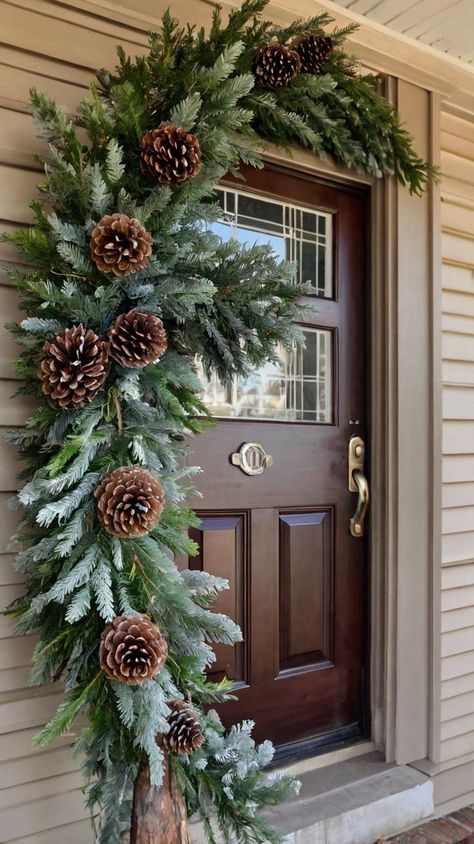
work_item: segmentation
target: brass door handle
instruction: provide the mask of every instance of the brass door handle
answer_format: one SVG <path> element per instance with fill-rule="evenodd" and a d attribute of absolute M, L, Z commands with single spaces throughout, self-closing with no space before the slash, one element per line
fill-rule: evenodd
<path fill-rule="evenodd" d="M 364 535 L 364 523 L 369 503 L 369 485 L 367 479 L 360 470 L 356 469 L 352 472 L 352 477 L 357 487 L 358 495 L 358 500 L 356 509 L 354 514 L 350 521 L 350 529 L 352 536 L 359 538 Z"/>
<path fill-rule="evenodd" d="M 354 515 L 350 520 L 350 531 L 352 536 L 359 538 L 364 535 L 364 523 L 369 503 L 369 485 L 364 473 L 365 445 L 363 439 L 357 436 L 352 436 L 349 442 L 348 457 L 348 490 L 358 493 L 358 499 L 356 509 Z"/>

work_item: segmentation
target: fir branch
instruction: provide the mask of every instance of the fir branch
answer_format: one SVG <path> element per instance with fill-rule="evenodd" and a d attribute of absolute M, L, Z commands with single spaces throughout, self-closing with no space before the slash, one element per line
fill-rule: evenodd
<path fill-rule="evenodd" d="M 85 247 L 85 234 L 84 227 L 61 220 L 54 213 L 47 218 L 50 224 L 56 234 L 61 240 L 75 244 L 79 247 Z"/>
<path fill-rule="evenodd" d="M 78 274 L 85 279 L 93 273 L 93 265 L 87 254 L 85 254 L 83 250 L 75 244 L 70 242 L 62 241 L 57 244 L 57 250 L 59 254 L 73 269 Z"/>
<path fill-rule="evenodd" d="M 99 615 L 106 623 L 112 621 L 116 614 L 115 610 L 113 593 L 112 588 L 112 578 L 110 568 L 106 560 L 102 556 L 98 563 L 91 576 L 91 585 L 97 604 Z"/>
<path fill-rule="evenodd" d="M 109 208 L 113 200 L 112 195 L 104 178 L 103 178 L 100 165 L 96 162 L 92 167 L 87 166 L 84 172 L 86 189 L 90 198 L 90 206 L 92 213 L 102 217 Z M 109 165 L 108 161 L 105 168 Z"/>
<path fill-rule="evenodd" d="M 170 121 L 178 126 L 182 127 L 190 131 L 193 129 L 198 117 L 202 104 L 202 99 L 199 92 L 195 92 L 175 106 L 170 115 Z"/>
<path fill-rule="evenodd" d="M 75 623 L 88 614 L 91 606 L 91 601 L 92 599 L 90 586 L 87 584 L 76 593 L 69 604 L 65 617 L 67 622 L 71 624 Z"/>
<path fill-rule="evenodd" d="M 57 501 L 49 503 L 42 507 L 37 514 L 36 519 L 37 524 L 48 527 L 56 520 L 59 524 L 63 524 L 80 504 L 85 497 L 90 494 L 97 484 L 101 474 L 97 472 L 93 472 L 87 474 L 76 487 L 76 489 L 70 492 Z"/>
<path fill-rule="evenodd" d="M 111 186 L 116 186 L 121 180 L 125 172 L 125 165 L 123 157 L 123 152 L 116 139 L 112 137 L 108 140 L 106 151 L 105 170 L 107 182 Z"/>
<path fill-rule="evenodd" d="M 59 707 L 56 715 L 40 732 L 33 740 L 33 746 L 37 749 L 45 748 L 52 741 L 67 732 L 70 728 L 73 722 L 79 713 L 86 705 L 90 691 L 94 685 L 101 677 L 101 673 L 99 671 L 91 682 L 81 691 L 77 688 L 66 695 L 66 699 Z"/>
<path fill-rule="evenodd" d="M 130 686 L 117 682 L 113 682 L 112 685 L 113 691 L 116 698 L 118 712 L 125 727 L 129 729 L 133 726 L 136 717 L 135 713 L 134 692 Z"/>
<path fill-rule="evenodd" d="M 55 538 L 54 550 L 59 558 L 66 557 L 78 543 L 85 531 L 85 520 L 91 512 L 91 506 L 89 501 L 78 508 L 68 522 L 64 525 L 62 529 Z"/>

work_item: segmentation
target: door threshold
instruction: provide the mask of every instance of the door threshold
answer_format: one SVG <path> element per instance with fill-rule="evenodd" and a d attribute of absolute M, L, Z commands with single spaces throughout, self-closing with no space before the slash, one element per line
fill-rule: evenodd
<path fill-rule="evenodd" d="M 283 768 L 296 777 L 301 774 L 333 765 L 341 762 L 359 757 L 376 751 L 376 745 L 372 740 L 364 739 L 336 748 L 332 748 L 307 757 L 286 765 L 277 763 L 277 768 Z"/>
<path fill-rule="evenodd" d="M 315 736 L 283 744 L 276 747 L 275 754 L 270 767 L 274 768 L 291 765 L 307 759 L 329 754 L 358 744 L 367 738 L 358 723 L 353 723 L 335 730 Z"/>

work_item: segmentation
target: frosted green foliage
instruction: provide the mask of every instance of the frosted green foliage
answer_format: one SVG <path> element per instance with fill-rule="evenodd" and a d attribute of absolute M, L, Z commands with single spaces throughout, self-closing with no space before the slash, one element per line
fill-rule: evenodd
<path fill-rule="evenodd" d="M 280 772 L 262 776 L 262 769 L 272 762 L 274 751 L 272 744 L 267 741 L 257 746 L 251 735 L 254 724 L 249 720 L 233 727 L 226 734 L 216 711 L 210 710 L 203 720 L 206 752 L 201 751 L 180 759 L 174 766 L 185 795 L 190 813 L 199 812 L 204 819 L 209 841 L 213 842 L 256 844 L 260 842 L 278 842 L 281 838 L 270 826 L 263 815 L 257 811 L 263 806 L 276 804 L 285 796 L 298 793 L 300 784 L 289 775 Z"/>
<path fill-rule="evenodd" d="M 73 243 L 80 247 L 85 247 L 86 235 L 84 227 L 68 223 L 61 220 L 54 214 L 48 217 L 48 221 L 60 240 Z"/>
<path fill-rule="evenodd" d="M 125 172 L 125 164 L 123 158 L 123 151 L 115 138 L 111 138 L 107 145 L 106 161 L 105 164 L 106 180 L 110 186 L 116 186 L 122 178 Z"/>
<path fill-rule="evenodd" d="M 21 321 L 21 328 L 28 332 L 43 334 L 48 334 L 57 333 L 64 327 L 62 322 L 58 320 L 39 318 L 41 317 L 31 317 Z"/>
<path fill-rule="evenodd" d="M 170 113 L 170 118 L 171 122 L 190 131 L 194 128 L 196 122 L 202 105 L 202 99 L 199 92 L 195 92 L 177 105 Z"/>
<path fill-rule="evenodd" d="M 91 494 L 99 482 L 100 476 L 99 472 L 93 472 L 87 474 L 80 482 L 75 489 L 54 502 L 47 503 L 40 509 L 36 516 L 37 525 L 49 527 L 55 520 L 59 524 L 63 524 L 85 498 Z"/>
<path fill-rule="evenodd" d="M 77 591 L 68 606 L 65 618 L 68 623 L 72 624 L 87 615 L 90 609 L 92 600 L 91 589 L 89 585 L 87 585 Z"/>
<path fill-rule="evenodd" d="M 102 175 L 100 164 L 96 163 L 86 168 L 84 172 L 86 188 L 90 194 L 90 204 L 91 212 L 96 214 L 99 218 L 103 216 L 109 208 L 113 201 L 112 193 L 110 193 L 106 182 Z M 108 163 L 107 166 L 106 164 L 108 175 Z"/>

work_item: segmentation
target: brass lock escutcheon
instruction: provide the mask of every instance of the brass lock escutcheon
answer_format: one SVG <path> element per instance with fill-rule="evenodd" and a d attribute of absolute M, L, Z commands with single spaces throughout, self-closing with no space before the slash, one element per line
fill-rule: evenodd
<path fill-rule="evenodd" d="M 263 446 L 260 443 L 248 442 L 242 445 L 239 450 L 231 455 L 231 461 L 232 465 L 239 467 L 244 473 L 250 476 L 254 476 L 262 474 L 264 470 L 273 464 L 273 459 L 271 455 L 267 454 Z"/>
<path fill-rule="evenodd" d="M 350 521 L 350 531 L 352 535 L 357 538 L 361 538 L 364 534 L 364 522 L 369 504 L 369 485 L 364 473 L 365 449 L 365 444 L 362 438 L 358 436 L 354 436 L 349 440 L 348 461 L 348 487 L 351 492 L 357 493 L 358 497 L 356 509 L 354 514 Z"/>

